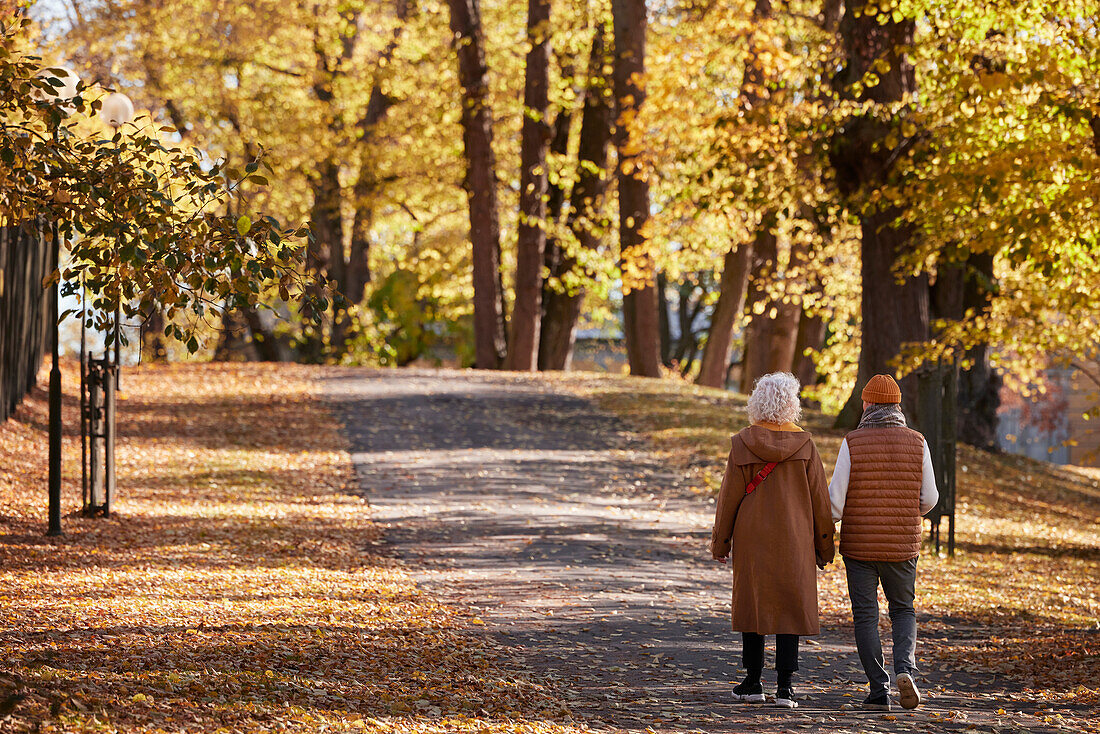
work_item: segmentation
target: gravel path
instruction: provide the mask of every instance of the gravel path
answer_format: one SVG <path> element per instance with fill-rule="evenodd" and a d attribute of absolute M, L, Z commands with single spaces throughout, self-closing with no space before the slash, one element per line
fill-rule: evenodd
<path fill-rule="evenodd" d="M 637 731 L 924 731 L 929 730 L 1044 731 L 1035 718 L 998 716 L 995 692 L 981 692 L 976 682 L 924 663 L 929 704 L 916 711 L 869 715 L 849 707 L 861 700 L 866 686 L 848 629 L 824 629 L 820 638 L 804 639 L 796 688 L 802 699 L 795 711 L 732 703 L 728 691 L 740 677 L 738 640 L 729 628 L 730 581 L 727 568 L 711 561 L 707 549 L 714 501 L 677 488 L 675 479 L 622 425 L 590 404 L 531 377 L 470 372 L 338 370 L 325 386 L 346 426 L 360 482 L 393 549 L 424 588 L 439 599 L 469 608 L 499 640 L 517 671 L 544 681 L 562 694 L 576 720 L 598 729 Z M 769 660 L 765 690 L 775 687 Z"/>

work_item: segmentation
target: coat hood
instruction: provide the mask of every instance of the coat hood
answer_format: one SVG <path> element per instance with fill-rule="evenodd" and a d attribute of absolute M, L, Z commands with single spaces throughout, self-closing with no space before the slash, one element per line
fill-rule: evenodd
<path fill-rule="evenodd" d="M 747 449 L 762 462 L 781 462 L 787 460 L 802 449 L 811 439 L 811 434 L 804 431 L 782 431 L 772 430 L 754 424 L 744 429 L 737 434 L 741 439 Z"/>

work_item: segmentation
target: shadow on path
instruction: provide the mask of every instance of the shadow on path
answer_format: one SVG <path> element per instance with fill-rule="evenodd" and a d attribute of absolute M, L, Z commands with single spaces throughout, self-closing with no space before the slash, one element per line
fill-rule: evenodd
<path fill-rule="evenodd" d="M 848 630 L 824 629 L 821 637 L 804 641 L 796 687 L 803 698 L 795 712 L 732 703 L 729 684 L 740 678 L 738 640 L 729 628 L 729 570 L 711 561 L 706 550 L 713 510 L 713 500 L 674 490 L 676 479 L 614 419 L 580 398 L 555 392 L 532 377 L 471 372 L 341 370 L 326 383 L 327 392 L 346 427 L 360 483 L 389 542 L 422 586 L 439 598 L 474 610 L 508 651 L 511 661 L 559 689 L 577 719 L 595 727 L 639 731 L 841 731 L 1012 730 L 995 714 L 997 690 L 928 667 L 929 704 L 915 712 L 869 715 L 841 707 L 861 700 L 866 686 Z M 1045 731 L 1031 719 L 1027 731 Z"/>

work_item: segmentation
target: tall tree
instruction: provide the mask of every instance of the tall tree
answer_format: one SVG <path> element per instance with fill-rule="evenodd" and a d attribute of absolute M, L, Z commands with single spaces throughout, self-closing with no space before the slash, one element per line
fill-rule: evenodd
<path fill-rule="evenodd" d="M 546 217 L 548 180 L 547 149 L 550 137 L 550 127 L 547 122 L 549 98 L 550 19 L 551 7 L 550 0 L 528 0 L 527 39 L 529 49 L 526 59 L 524 111 L 521 133 L 521 164 L 515 295 L 512 314 L 507 367 L 514 370 L 527 371 L 536 369 L 542 310 L 542 273 L 547 227 Z"/>
<path fill-rule="evenodd" d="M 620 260 L 623 277 L 623 311 L 624 333 L 631 374 L 657 378 L 660 374 L 658 299 L 654 282 L 654 263 L 644 229 L 649 216 L 649 186 L 637 131 L 632 129 L 645 100 L 645 54 L 647 23 L 646 0 L 613 0 L 614 55 L 613 74 L 618 113 L 615 140 L 618 156 L 617 178 L 619 198 Z"/>
<path fill-rule="evenodd" d="M 718 299 L 711 317 L 711 324 L 704 350 L 699 373 L 696 379 L 697 384 L 715 387 L 725 387 L 734 330 L 744 309 L 750 274 L 750 264 L 754 262 L 754 252 L 774 249 L 775 236 L 770 227 L 774 222 L 774 217 L 764 216 L 757 230 L 754 242 L 734 242 L 724 257 Z M 760 102 L 762 97 L 766 94 L 764 68 L 761 57 L 762 43 L 759 21 L 772 17 L 771 0 L 756 0 L 753 11 L 754 30 L 750 33 L 748 54 L 740 94 L 741 114 L 749 114 Z"/>
<path fill-rule="evenodd" d="M 875 189 L 892 183 L 897 163 L 910 143 L 889 134 L 901 124 L 900 113 L 890 114 L 891 107 L 911 100 L 917 89 L 914 67 L 906 55 L 906 49 L 914 42 L 915 20 L 877 9 L 873 2 L 853 0 L 847 3 L 838 29 L 844 54 L 844 66 L 836 80 L 839 93 L 846 98 L 873 104 L 877 109 L 851 116 L 837 132 L 831 155 L 840 192 L 854 198 L 868 195 Z M 862 333 L 858 374 L 855 389 L 838 417 L 837 425 L 854 426 L 862 409 L 860 395 L 863 385 L 876 373 L 892 373 L 903 344 L 923 342 L 928 338 L 929 310 L 928 280 L 926 275 L 904 275 L 899 278 L 894 265 L 914 249 L 914 227 L 902 220 L 903 204 L 886 201 L 860 207 L 861 253 L 861 294 Z M 901 381 L 907 414 L 915 414 L 917 393 L 915 375 Z"/>
<path fill-rule="evenodd" d="M 481 369 L 499 369 L 505 357 L 505 319 L 501 273 L 500 236 L 495 155 L 493 149 L 492 115 L 489 105 L 489 87 L 479 0 L 448 0 L 451 30 L 454 36 L 454 46 L 458 59 L 459 80 L 462 90 L 462 127 L 467 170 L 465 184 L 469 205 L 470 235 L 472 249 L 475 352 L 476 366 Z"/>
<path fill-rule="evenodd" d="M 609 65 L 605 25 L 599 21 L 594 29 L 586 82 L 579 141 L 576 180 L 570 193 L 566 216 L 568 233 L 576 240 L 568 246 L 560 246 L 560 255 L 551 272 L 560 285 L 547 293 L 540 348 L 539 367 L 545 370 L 564 370 L 569 368 L 574 348 L 576 328 L 584 297 L 584 290 L 577 282 L 579 263 L 574 251 L 594 251 L 599 244 L 603 207 L 608 180 L 606 172 L 613 125 L 613 102 L 611 88 L 606 71 Z"/>

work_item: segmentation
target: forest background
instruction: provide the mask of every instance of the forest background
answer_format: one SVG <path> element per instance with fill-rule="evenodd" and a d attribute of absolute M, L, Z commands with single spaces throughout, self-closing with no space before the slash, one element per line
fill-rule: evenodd
<path fill-rule="evenodd" d="M 161 124 L 164 143 L 198 148 L 210 161 L 223 159 L 227 178 L 261 155 L 270 172 L 243 181 L 222 204 L 233 219 L 260 211 L 312 229 L 305 264 L 343 294 L 318 323 L 298 313 L 299 296 L 273 287 L 254 305 L 228 300 L 220 313 L 157 307 L 142 315 L 142 359 L 165 359 L 174 349 L 163 334 L 181 320 L 205 336 L 207 356 L 400 366 L 445 350 L 461 364 L 522 369 L 568 369 L 578 327 L 621 330 L 633 374 L 678 374 L 703 384 L 745 389 L 765 371 L 793 370 L 808 387 L 806 397 L 851 422 L 860 384 L 876 371 L 909 372 L 929 362 L 959 369 L 960 436 L 972 444 L 992 447 L 1001 379 L 1041 389 L 1041 370 L 1067 364 L 1100 387 L 1100 253 L 1097 206 L 1100 135 L 1098 4 L 1091 0 L 949 3 L 920 0 L 729 1 L 642 0 L 419 0 L 260 2 L 233 0 L 61 0 L 31 6 L 36 46 L 53 62 L 70 64 L 87 83 L 124 91 Z"/>

